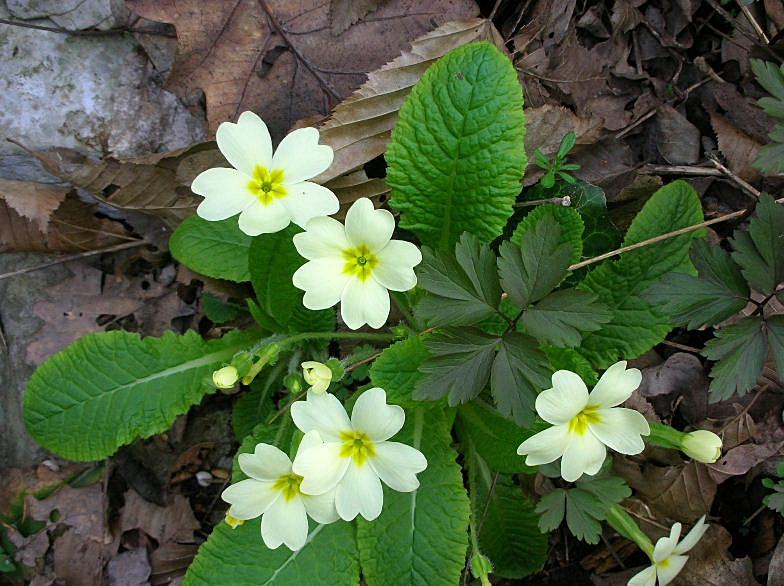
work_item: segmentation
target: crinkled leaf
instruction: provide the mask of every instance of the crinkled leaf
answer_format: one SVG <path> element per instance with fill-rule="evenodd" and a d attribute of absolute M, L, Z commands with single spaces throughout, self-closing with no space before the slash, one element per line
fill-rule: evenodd
<path fill-rule="evenodd" d="M 511 332 L 501 338 L 497 355 L 492 365 L 491 378 L 491 392 L 499 411 L 503 414 L 511 417 L 521 426 L 530 426 L 534 420 L 534 404 L 537 394 L 550 386 L 550 372 L 548 360 L 533 338 L 517 332 Z"/>
<path fill-rule="evenodd" d="M 418 336 L 413 336 L 398 342 L 385 349 L 373 363 L 370 369 L 370 377 L 373 384 L 386 390 L 388 402 L 400 405 L 406 408 L 422 407 L 428 405 L 413 399 L 413 392 L 418 382 L 424 375 L 418 369 L 429 355 L 422 337 Z"/>
<path fill-rule="evenodd" d="M 752 288 L 768 295 L 774 292 L 778 284 L 784 282 L 784 206 L 777 204 L 769 194 L 763 194 L 755 210 L 755 214 L 750 223 L 748 232 L 736 230 L 732 243 L 734 251 L 731 256 L 740 266 L 744 277 Z"/>
<path fill-rule="evenodd" d="M 238 306 L 225 302 L 213 294 L 208 293 L 204 293 L 201 298 L 202 308 L 206 317 L 216 324 L 222 324 L 230 321 L 236 319 L 239 314 L 239 310 Z"/>
<path fill-rule="evenodd" d="M 538 206 L 524 217 L 509 240 L 515 244 L 521 245 L 524 234 L 534 228 L 541 218 L 548 216 L 555 220 L 559 225 L 561 229 L 559 242 L 569 244 L 572 251 L 570 261 L 575 264 L 582 257 L 584 224 L 580 214 L 572 208 L 553 204 L 544 204 Z"/>
<path fill-rule="evenodd" d="M 718 330 L 715 337 L 706 343 L 702 354 L 711 360 L 716 361 L 710 373 L 711 381 L 710 390 L 712 402 L 729 398 L 735 393 L 743 395 L 755 386 L 764 366 L 768 348 L 762 319 L 758 317 L 747 317 L 734 324 Z"/>
<path fill-rule="evenodd" d="M 518 579 L 537 572 L 547 560 L 548 546 L 548 536 L 540 532 L 537 525 L 538 519 L 533 504 L 509 476 L 492 472 L 489 466 L 475 450 L 471 450 L 468 457 L 469 475 L 469 486 L 474 518 L 477 519 L 480 551 L 490 559 L 493 565 L 493 574 L 507 579 Z"/>
<path fill-rule="evenodd" d="M 729 254 L 718 246 L 712 246 L 703 240 L 695 240 L 692 246 L 692 259 L 699 272 L 699 278 L 683 273 L 669 273 L 645 292 L 644 297 L 653 303 L 660 304 L 664 312 L 671 317 L 673 324 L 684 325 L 690 329 L 696 329 L 704 326 L 717 324 L 742 310 L 748 302 L 749 290 L 739 268 L 732 259 Z"/>
<path fill-rule="evenodd" d="M 252 432 L 255 427 L 264 420 L 272 411 L 274 407 L 273 395 L 283 387 L 283 378 L 286 373 L 286 361 L 282 356 L 275 365 L 266 368 L 255 378 L 251 384 L 250 390 L 238 398 L 234 404 L 232 414 L 232 424 L 235 436 L 240 441 Z"/>
<path fill-rule="evenodd" d="M 431 410 L 426 412 L 420 408 L 409 412 L 404 429 L 393 438 L 421 450 L 428 462 L 428 468 L 418 475 L 420 486 L 414 493 L 400 493 L 384 487 L 384 508 L 379 518 L 372 522 L 358 521 L 358 542 L 363 575 L 369 586 L 453 586 L 458 583 L 464 566 L 468 538 L 469 502 L 464 486 L 460 467 L 455 460 L 457 455 L 451 445 L 451 420 L 443 410 Z"/>
<path fill-rule="evenodd" d="M 498 262 L 498 269 L 503 290 L 507 293 L 512 301 L 522 308 L 543 298 L 557 286 L 566 275 L 572 254 L 572 245 L 561 241 L 561 229 L 557 221 L 552 217 L 545 215 L 536 222 L 534 227 L 523 234 L 519 246 L 507 241 L 501 244 Z"/>
<path fill-rule="evenodd" d="M 423 248 L 423 261 L 417 270 L 419 286 L 430 293 L 417 306 L 417 315 L 433 326 L 448 325 L 473 325 L 495 314 L 501 300 L 501 291 L 497 273 L 494 253 L 487 245 L 481 243 L 473 234 L 463 233 L 454 248 L 455 253 L 435 251 Z"/>
<path fill-rule="evenodd" d="M 495 355 L 495 348 L 500 339 L 473 328 L 444 328 L 429 335 L 425 341 L 425 346 L 432 356 L 418 368 L 423 375 L 416 383 L 413 397 L 418 400 L 436 399 L 446 396 L 451 406 L 471 400 L 483 390 L 490 378 L 491 369 Z"/>
<path fill-rule="evenodd" d="M 300 304 L 295 306 L 288 324 L 289 331 L 294 332 L 331 332 L 336 330 L 336 313 L 334 308 L 329 308 L 321 310 L 311 310 Z"/>
<path fill-rule="evenodd" d="M 542 346 L 541 349 L 546 355 L 550 363 L 552 371 L 563 370 L 569 370 L 578 374 L 588 386 L 594 386 L 598 381 L 598 375 L 591 365 L 577 350 L 570 348 L 563 348 L 551 346 Z"/>
<path fill-rule="evenodd" d="M 453 50 L 428 69 L 412 91 L 402 108 L 385 156 L 388 163 L 387 180 L 393 191 L 390 205 L 401 214 L 400 226 L 417 234 L 423 244 L 446 250 L 454 244 L 463 232 L 470 232 L 486 243 L 499 236 L 512 212 L 526 164 L 524 147 L 525 123 L 521 86 L 511 60 L 492 45 L 482 41 Z"/>
<path fill-rule="evenodd" d="M 605 305 L 599 302 L 594 294 L 574 289 L 566 289 L 553 292 L 525 311 L 522 317 L 522 323 L 528 333 L 544 343 L 549 343 L 553 345 L 574 347 L 579 345 L 582 339 L 582 332 L 598 331 L 602 324 L 610 321 L 612 315 Z"/>
<path fill-rule="evenodd" d="M 625 253 L 617 261 L 606 261 L 587 275 L 579 287 L 592 292 L 611 309 L 614 317 L 599 330 L 585 335 L 579 351 L 597 368 L 606 367 L 621 358 L 630 359 L 639 356 L 664 339 L 670 328 L 666 316 L 658 309 L 642 298 L 641 294 L 660 278 L 671 271 L 686 272 L 691 270 L 689 251 L 691 239 L 702 234 L 697 230 Z M 631 225 L 623 244 L 630 245 L 672 231 L 700 223 L 703 219 L 701 205 L 698 195 L 688 183 L 679 180 L 659 189 L 644 206 Z"/>
<path fill-rule="evenodd" d="M 102 459 L 112 454 L 121 446 L 169 429 L 177 416 L 199 403 L 205 394 L 214 391 L 209 375 L 238 351 L 250 346 L 258 338 L 254 333 L 234 332 L 219 340 L 205 341 L 192 330 L 181 336 L 168 332 L 159 338 L 142 338 L 138 334 L 120 331 L 87 335 L 45 361 L 31 377 L 24 398 L 25 422 L 30 433 L 42 446 L 68 459 L 81 461 Z"/>
<path fill-rule="evenodd" d="M 206 276 L 240 282 L 248 281 L 250 277 L 248 266 L 248 256 L 252 238 L 240 231 L 236 217 L 217 222 L 211 222 L 194 215 L 181 223 L 170 238 L 169 245 L 172 254 L 177 260 L 196 272 Z"/>

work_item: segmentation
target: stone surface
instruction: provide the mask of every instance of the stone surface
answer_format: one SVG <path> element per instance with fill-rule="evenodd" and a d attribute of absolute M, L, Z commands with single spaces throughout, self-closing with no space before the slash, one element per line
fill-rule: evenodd
<path fill-rule="evenodd" d="M 43 18 L 48 18 L 59 27 L 69 30 L 79 30 L 91 28 L 105 30 L 124 25 L 130 12 L 125 8 L 123 0 L 7 0 L 7 7 L 10 14 L 15 18 L 25 20 Z"/>

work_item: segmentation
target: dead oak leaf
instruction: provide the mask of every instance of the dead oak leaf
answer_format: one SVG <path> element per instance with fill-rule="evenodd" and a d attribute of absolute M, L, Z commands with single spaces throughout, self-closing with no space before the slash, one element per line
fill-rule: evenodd
<path fill-rule="evenodd" d="M 477 5 L 471 0 L 434 0 L 425 4 L 409 0 L 388 0 L 370 15 L 335 38 L 330 27 L 329 3 L 304 0 L 235 0 L 231 2 L 204 2 L 200 0 L 127 0 L 128 7 L 144 18 L 173 24 L 176 28 L 178 44 L 176 59 L 166 85 L 180 95 L 190 96 L 201 90 L 205 93 L 210 133 L 214 133 L 221 122 L 235 119 L 243 110 L 253 110 L 261 115 L 278 139 L 298 119 L 318 113 L 323 114 L 362 83 L 366 72 L 374 70 L 399 54 L 411 40 L 448 21 L 477 16 Z"/>
<path fill-rule="evenodd" d="M 46 232 L 52 214 L 64 200 L 69 189 L 40 183 L 20 181 L 4 180 L 0 179 L 0 200 L 4 200 L 8 206 L 20 215 L 35 224 L 41 232 Z"/>

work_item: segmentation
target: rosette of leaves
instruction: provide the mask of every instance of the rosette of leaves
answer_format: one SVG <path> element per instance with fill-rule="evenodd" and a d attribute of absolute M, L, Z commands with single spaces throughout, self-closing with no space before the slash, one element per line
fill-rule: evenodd
<path fill-rule="evenodd" d="M 662 306 L 674 324 L 693 329 L 717 325 L 734 316 L 752 302 L 756 307 L 751 314 L 716 330 L 714 338 L 707 343 L 702 354 L 714 362 L 710 375 L 712 379 L 710 389 L 712 401 L 727 399 L 735 393 L 743 395 L 755 386 L 770 352 L 778 374 L 784 374 L 784 315 L 768 315 L 765 307 L 775 296 L 784 301 L 784 292 L 780 289 L 784 279 L 784 207 L 776 203 L 771 196 L 763 194 L 747 230 L 740 228 L 735 231 L 731 240 L 732 253 L 699 240 L 694 242 L 691 255 L 699 276 L 682 273 L 670 273 L 647 291 L 646 297 Z M 760 294 L 753 298 L 752 291 Z"/>

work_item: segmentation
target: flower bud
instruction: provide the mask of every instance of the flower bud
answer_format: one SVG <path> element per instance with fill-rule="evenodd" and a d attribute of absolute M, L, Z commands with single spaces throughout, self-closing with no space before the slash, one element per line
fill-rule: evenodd
<path fill-rule="evenodd" d="M 479 579 L 482 585 L 491 584 L 488 578 L 488 574 L 492 573 L 493 569 L 493 566 L 490 560 L 484 555 L 480 553 L 473 554 L 470 564 L 472 573 L 475 578 Z"/>
<path fill-rule="evenodd" d="M 227 366 L 215 371 L 214 370 L 212 378 L 214 385 L 219 389 L 232 389 L 236 384 L 239 378 L 238 370 L 233 366 Z"/>
<path fill-rule="evenodd" d="M 307 361 L 302 363 L 303 375 L 305 382 L 311 386 L 310 390 L 317 394 L 323 394 L 328 388 L 332 380 L 333 373 L 331 369 L 326 365 L 322 363 L 314 361 Z"/>
<path fill-rule="evenodd" d="M 706 430 L 697 430 L 684 435 L 681 444 L 681 449 L 685 454 L 693 459 L 702 463 L 714 463 L 720 458 L 722 449 L 722 441 L 720 437 L 714 433 Z"/>

